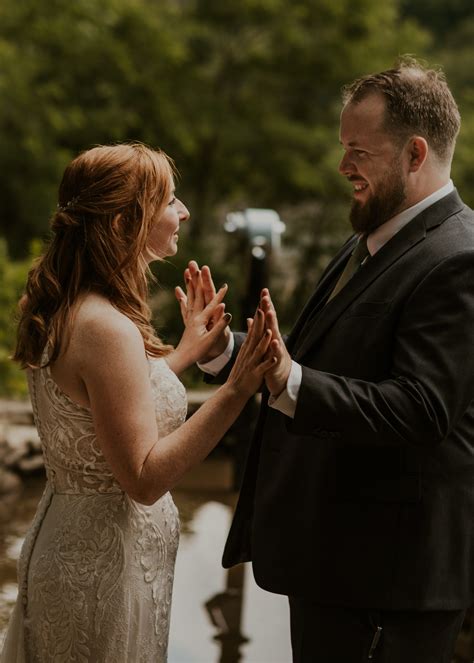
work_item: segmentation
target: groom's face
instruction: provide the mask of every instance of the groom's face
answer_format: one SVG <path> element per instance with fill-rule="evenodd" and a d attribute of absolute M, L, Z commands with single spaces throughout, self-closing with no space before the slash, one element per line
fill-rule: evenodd
<path fill-rule="evenodd" d="M 401 211 L 406 207 L 406 174 L 404 168 L 403 149 L 384 127 L 385 100 L 380 94 L 371 94 L 358 103 L 348 103 L 342 110 L 340 128 L 340 141 L 345 152 L 339 166 L 339 172 L 348 178 L 353 187 L 353 194 L 350 219 L 355 232 L 369 233 Z"/>

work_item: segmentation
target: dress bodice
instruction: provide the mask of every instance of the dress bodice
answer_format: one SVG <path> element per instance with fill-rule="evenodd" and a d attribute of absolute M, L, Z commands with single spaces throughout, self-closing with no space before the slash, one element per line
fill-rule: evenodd
<path fill-rule="evenodd" d="M 73 494 L 123 492 L 110 470 L 100 448 L 94 429 L 91 410 L 76 403 L 64 393 L 51 376 L 50 367 L 28 371 L 28 380 L 36 424 L 41 438 L 48 480 L 53 492 Z M 185 388 L 163 359 L 149 358 L 150 375 L 159 437 L 165 436 L 177 428 L 185 421 L 187 405 Z"/>

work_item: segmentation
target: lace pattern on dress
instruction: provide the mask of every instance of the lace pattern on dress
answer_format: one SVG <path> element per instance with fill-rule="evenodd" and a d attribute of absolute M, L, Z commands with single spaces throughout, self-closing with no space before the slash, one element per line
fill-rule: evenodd
<path fill-rule="evenodd" d="M 25 637 L 30 661 L 64 663 L 94 661 L 98 663 L 137 661 L 166 661 L 166 656 L 175 559 L 179 537 L 179 521 L 176 508 L 168 492 L 149 508 L 136 503 L 123 492 L 108 467 L 95 434 L 90 411 L 72 401 L 54 381 L 47 367 L 29 372 L 29 384 L 35 419 L 42 442 L 48 479 L 46 488 L 33 523 L 24 542 L 19 564 L 20 599 L 24 607 Z M 167 435 L 184 422 L 186 415 L 186 391 L 164 359 L 150 359 L 150 379 L 154 398 L 159 438 Z"/>

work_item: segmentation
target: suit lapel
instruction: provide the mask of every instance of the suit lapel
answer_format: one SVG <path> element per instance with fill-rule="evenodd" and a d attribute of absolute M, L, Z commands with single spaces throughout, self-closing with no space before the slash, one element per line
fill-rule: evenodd
<path fill-rule="evenodd" d="M 294 353 L 294 360 L 299 361 L 307 352 L 330 328 L 359 295 L 375 280 L 402 256 L 425 238 L 427 231 L 443 222 L 448 218 L 462 209 L 463 204 L 456 191 L 453 192 L 425 210 L 411 221 L 388 242 L 358 271 L 341 291 L 315 316 L 311 319 L 304 331 L 304 335 Z M 299 331 L 303 328 L 301 324 Z"/>
<path fill-rule="evenodd" d="M 286 344 L 290 353 L 298 338 L 309 321 L 317 312 L 320 307 L 323 306 L 330 289 L 334 283 L 336 278 L 342 270 L 345 263 L 352 252 L 357 240 L 357 236 L 352 236 L 343 246 L 339 252 L 329 264 L 317 286 L 315 291 L 306 304 L 302 312 L 298 318 L 288 338 Z"/>

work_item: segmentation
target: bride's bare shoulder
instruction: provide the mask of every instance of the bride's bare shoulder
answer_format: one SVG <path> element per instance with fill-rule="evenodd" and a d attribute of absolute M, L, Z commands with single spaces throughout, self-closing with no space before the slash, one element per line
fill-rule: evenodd
<path fill-rule="evenodd" d="M 144 346 L 140 332 L 134 323 L 114 306 L 108 299 L 98 294 L 90 293 L 82 298 L 77 308 L 74 319 L 71 342 L 76 346 L 80 346 L 82 350 L 89 349 L 94 351 L 106 349 L 108 354 L 114 349 L 123 349 L 124 344 L 130 344 Z"/>

